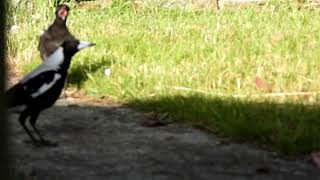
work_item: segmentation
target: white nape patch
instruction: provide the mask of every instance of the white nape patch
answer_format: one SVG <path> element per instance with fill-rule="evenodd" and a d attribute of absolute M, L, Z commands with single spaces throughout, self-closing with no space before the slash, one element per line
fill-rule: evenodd
<path fill-rule="evenodd" d="M 57 81 L 58 80 L 61 78 L 61 75 L 56 73 L 54 76 L 53 80 L 48 84 L 44 84 L 34 93 L 30 95 L 34 98 L 35 98 L 42 94 L 52 87 Z"/>
<path fill-rule="evenodd" d="M 56 49 L 49 57 L 44 60 L 44 64 L 51 66 L 55 66 L 57 67 L 62 64 L 64 60 L 64 56 L 63 49 L 64 48 L 60 47 Z"/>
<path fill-rule="evenodd" d="M 94 43 L 84 41 L 80 41 L 77 47 L 79 51 L 80 49 L 81 51 L 81 49 L 89 47 L 95 45 Z"/>

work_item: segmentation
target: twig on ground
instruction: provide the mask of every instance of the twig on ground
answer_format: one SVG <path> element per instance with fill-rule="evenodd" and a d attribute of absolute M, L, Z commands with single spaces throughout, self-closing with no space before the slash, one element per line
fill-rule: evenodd
<path fill-rule="evenodd" d="M 320 94 L 320 91 L 308 92 L 285 92 L 273 93 L 255 94 L 233 94 L 215 93 L 203 90 L 198 89 L 194 89 L 186 87 L 174 86 L 169 86 L 167 87 L 176 90 L 185 91 L 189 91 L 201 93 L 213 95 L 218 96 L 227 97 L 229 96 L 237 98 L 250 97 L 272 97 L 291 96 L 298 96 L 315 95 Z"/>

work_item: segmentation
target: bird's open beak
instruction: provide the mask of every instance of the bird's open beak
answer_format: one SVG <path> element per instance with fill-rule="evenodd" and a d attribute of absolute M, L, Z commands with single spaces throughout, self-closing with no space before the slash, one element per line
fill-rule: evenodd
<path fill-rule="evenodd" d="M 94 46 L 96 44 L 94 43 L 84 41 L 80 41 L 77 47 L 79 51 L 80 50 L 91 46 Z"/>

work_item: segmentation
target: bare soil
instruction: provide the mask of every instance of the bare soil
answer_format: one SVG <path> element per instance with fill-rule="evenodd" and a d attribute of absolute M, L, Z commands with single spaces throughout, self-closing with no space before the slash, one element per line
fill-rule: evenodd
<path fill-rule="evenodd" d="M 261 180 L 270 179 L 274 180 L 293 179 L 320 179 L 320 171 L 307 158 L 292 160 L 287 160 L 280 157 L 275 153 L 260 150 L 245 144 L 227 143 L 215 136 L 182 124 L 171 123 L 165 126 L 145 127 L 147 121 L 154 121 L 154 116 L 136 111 L 122 105 L 110 102 L 93 102 L 76 99 L 62 99 L 57 102 L 55 106 L 43 112 L 38 119 L 38 125 L 47 138 L 58 142 L 59 146 L 54 148 L 42 147 L 36 147 L 24 141 L 29 138 L 17 121 L 18 113 L 12 112 L 10 124 L 12 128 L 11 135 L 16 168 L 21 172 L 36 179 L 83 180 L 88 179 L 93 180 L 170 180 L 185 179 L 195 180 L 254 179 Z"/>

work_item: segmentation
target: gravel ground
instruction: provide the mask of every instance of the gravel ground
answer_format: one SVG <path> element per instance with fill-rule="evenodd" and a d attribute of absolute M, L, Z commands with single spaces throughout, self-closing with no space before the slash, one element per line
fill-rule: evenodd
<path fill-rule="evenodd" d="M 210 180 L 239 179 L 262 180 L 269 179 L 276 180 L 288 179 L 292 180 L 297 179 L 320 179 L 320 171 L 308 159 L 290 160 L 282 159 L 274 153 L 264 151 L 244 144 L 228 143 L 222 143 L 222 140 L 215 136 L 190 127 L 186 125 L 172 123 L 168 125 L 159 127 L 144 127 L 145 122 L 154 121 L 151 116 L 114 103 L 92 103 L 87 101 L 73 100 L 59 100 L 55 106 L 43 112 L 38 119 L 39 128 L 44 132 L 46 137 L 59 143 L 59 147 L 35 147 L 25 142 L 29 138 L 17 122 L 18 114 L 14 112 L 11 113 L 12 139 L 16 168 L 21 172 L 37 179 L 82 180 L 86 179 L 91 180 L 173 180 L 181 179 L 188 180 Z"/>

